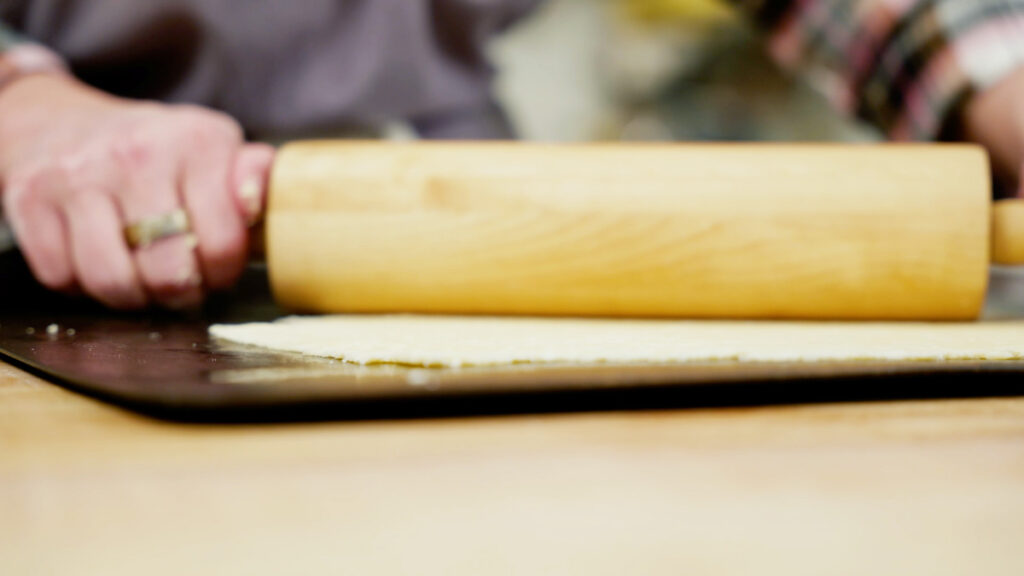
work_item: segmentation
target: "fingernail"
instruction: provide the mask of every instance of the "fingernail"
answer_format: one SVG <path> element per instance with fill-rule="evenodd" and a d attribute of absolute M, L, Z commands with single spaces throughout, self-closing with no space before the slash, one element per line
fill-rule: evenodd
<path fill-rule="evenodd" d="M 241 184 L 239 191 L 239 195 L 246 213 L 247 220 L 249 225 L 255 224 L 258 220 L 260 215 L 262 185 L 260 180 L 255 177 L 250 177 Z"/>

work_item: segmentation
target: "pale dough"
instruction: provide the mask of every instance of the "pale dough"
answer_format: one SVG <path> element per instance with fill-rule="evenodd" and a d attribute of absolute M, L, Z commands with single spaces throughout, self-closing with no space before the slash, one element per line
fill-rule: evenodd
<path fill-rule="evenodd" d="M 384 315 L 339 315 L 331 316 L 288 317 L 273 322 L 210 326 L 211 335 L 234 342 L 336 359 L 359 364 L 385 363 L 434 367 L 505 365 L 517 363 L 677 363 L 715 361 L 765 362 L 811 362 L 867 360 L 1014 360 L 1024 358 L 1024 321 L 961 323 L 876 323 L 631 320 L 520 318 Z"/>

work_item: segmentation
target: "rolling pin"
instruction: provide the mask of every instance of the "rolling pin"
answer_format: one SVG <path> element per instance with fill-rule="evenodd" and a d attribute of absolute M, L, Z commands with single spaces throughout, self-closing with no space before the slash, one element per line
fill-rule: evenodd
<path fill-rule="evenodd" d="M 266 255 L 273 293 L 281 305 L 302 312 L 388 312 L 726 318 L 966 320 L 978 317 L 985 297 L 990 253 L 999 262 L 1024 262 L 1024 206 L 1011 203 L 993 210 L 988 160 L 982 148 L 964 145 L 634 144 L 406 143 L 318 141 L 292 143 L 281 149 L 272 172 L 266 220 Z"/>

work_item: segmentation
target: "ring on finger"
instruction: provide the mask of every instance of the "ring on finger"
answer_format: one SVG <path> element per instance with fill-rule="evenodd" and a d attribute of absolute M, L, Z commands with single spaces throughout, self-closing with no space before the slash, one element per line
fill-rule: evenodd
<path fill-rule="evenodd" d="M 186 211 L 180 208 L 157 216 L 141 219 L 124 227 L 124 238 L 131 249 L 143 248 L 161 239 L 191 233 L 191 227 Z"/>

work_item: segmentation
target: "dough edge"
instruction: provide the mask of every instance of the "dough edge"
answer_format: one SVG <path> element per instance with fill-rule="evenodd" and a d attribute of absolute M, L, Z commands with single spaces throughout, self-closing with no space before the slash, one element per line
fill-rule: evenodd
<path fill-rule="evenodd" d="M 434 368 L 566 363 L 583 365 L 626 364 L 674 364 L 720 362 L 811 362 L 903 361 L 1006 361 L 1024 359 L 1024 321 L 944 323 L 910 322 L 806 322 L 782 321 L 648 320 L 509 317 L 471 317 L 403 315 L 288 316 L 271 322 L 211 325 L 210 336 L 235 343 L 365 365 L 384 364 Z"/>

